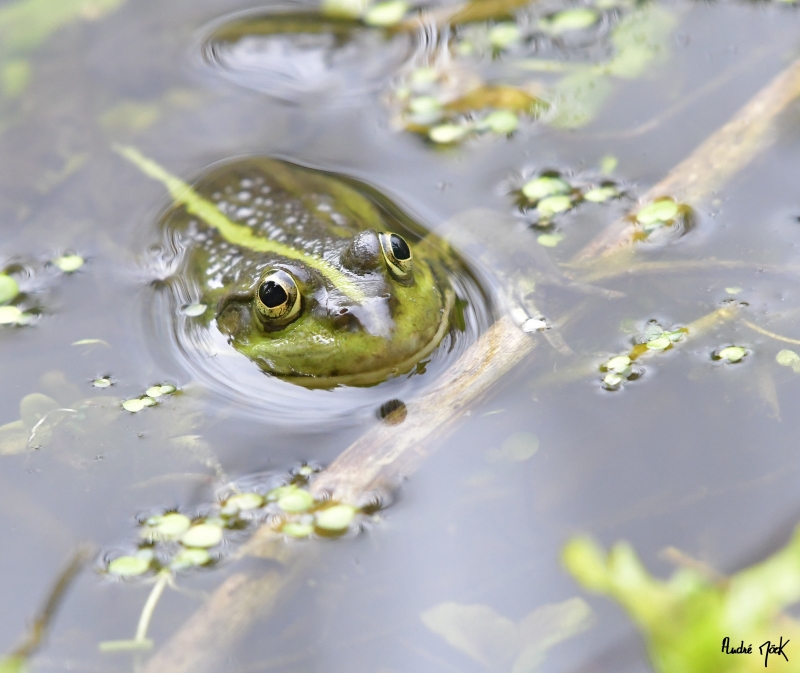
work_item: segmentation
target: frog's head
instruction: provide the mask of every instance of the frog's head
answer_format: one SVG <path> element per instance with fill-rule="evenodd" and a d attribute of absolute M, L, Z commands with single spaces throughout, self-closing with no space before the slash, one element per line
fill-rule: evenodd
<path fill-rule="evenodd" d="M 368 229 L 347 238 L 341 238 L 313 265 L 300 260 L 268 256 L 264 261 L 251 267 L 252 275 L 220 298 L 217 309 L 217 325 L 235 347 L 267 372 L 307 387 L 326 388 L 342 385 L 373 385 L 393 375 L 409 371 L 432 352 L 447 331 L 454 294 L 441 274 L 434 272 L 436 262 L 426 258 L 423 245 L 414 246 L 399 234 Z"/>

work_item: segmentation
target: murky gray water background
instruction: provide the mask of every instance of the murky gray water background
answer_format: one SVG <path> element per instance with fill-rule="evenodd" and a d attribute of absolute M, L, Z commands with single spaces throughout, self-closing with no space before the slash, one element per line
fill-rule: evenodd
<path fill-rule="evenodd" d="M 594 123 L 574 132 L 536 126 L 507 141 L 486 139 L 449 152 L 434 151 L 413 136 L 391 131 L 377 92 L 366 92 L 350 105 L 287 105 L 227 81 L 199 58 L 200 35 L 209 22 L 253 4 L 234 0 L 134 0 L 96 21 L 78 21 L 58 31 L 31 55 L 33 74 L 27 91 L 0 109 L 0 257 L 45 260 L 68 250 L 84 255 L 89 263 L 76 275 L 54 277 L 41 297 L 46 313 L 34 327 L 1 331 L 0 424 L 16 420 L 21 397 L 43 391 L 65 404 L 94 394 L 89 381 L 110 373 L 116 382 L 110 392 L 125 399 L 164 379 L 177 382 L 187 393 L 140 415 L 121 413 L 108 424 L 22 455 L 0 456 L 0 652 L 16 642 L 74 544 L 88 539 L 104 550 L 127 545 L 135 538 L 135 515 L 172 506 L 189 510 L 213 499 L 214 473 L 205 462 L 212 454 L 231 478 L 313 462 L 327 464 L 370 425 L 386 396 L 379 386 L 355 414 L 333 424 L 269 424 L 193 379 L 149 323 L 154 295 L 148 246 L 158 241 L 154 222 L 167 200 L 162 188 L 110 150 L 115 141 L 134 145 L 177 175 L 189 178 L 214 161 L 257 151 L 360 177 L 389 196 L 431 229 L 468 207 L 511 208 L 499 185 L 524 168 L 592 169 L 609 152 L 619 159 L 616 175 L 642 193 L 717 128 L 797 54 L 800 13 L 766 4 L 681 2 L 670 4 L 681 16 L 669 59 L 644 78 L 619 83 Z M 596 376 L 536 387 L 533 381 L 562 362 L 544 347 L 496 388 L 407 483 L 377 526 L 346 540 L 309 542 L 325 547 L 312 581 L 272 618 L 259 622 L 226 661 L 225 671 L 478 671 L 484 669 L 425 628 L 419 614 L 444 601 L 485 604 L 516 621 L 540 605 L 583 595 L 596 613 L 594 627 L 551 650 L 541 670 L 557 672 L 649 670 L 633 627 L 611 600 L 586 595 L 558 564 L 560 549 L 571 534 L 587 531 L 605 544 L 629 539 L 652 571 L 665 576 L 671 569 L 658 552 L 671 544 L 726 573 L 757 560 L 782 545 L 800 513 L 797 485 L 800 388 L 794 373 L 773 363 L 781 344 L 733 323 L 648 363 L 645 377 L 616 394 L 600 390 Z M 778 141 L 699 211 L 699 227 L 678 243 L 649 253 L 651 259 L 740 259 L 760 263 L 798 263 L 800 119 L 796 105 L 783 118 Z M 621 353 L 630 341 L 618 326 L 625 319 L 683 325 L 714 309 L 726 296 L 724 287 L 739 286 L 755 320 L 798 305 L 798 278 L 751 269 L 624 276 L 602 284 L 627 294 L 624 300 L 591 299 L 592 309 L 565 336 L 576 351 Z M 97 653 L 98 641 L 131 637 L 149 586 L 113 582 L 86 571 L 69 593 L 35 670 L 130 671 L 130 655 Z M 155 613 L 149 637 L 162 644 L 231 570 L 224 564 L 178 578 L 187 595 L 168 590 Z M 619 203 L 576 213 L 568 240 L 552 254 L 565 260 L 625 207 Z M 518 430 L 536 434 L 541 449 L 522 463 L 492 460 L 492 450 Z M 646 122 L 735 67 L 736 75 L 677 111 L 650 131 L 628 138 L 616 135 Z M 714 366 L 708 357 L 713 348 L 735 342 L 753 350 L 747 362 L 735 367 Z M 548 290 L 546 311 L 557 315 L 584 298 L 570 292 Z M 774 401 L 765 401 L 759 377 L 767 369 L 776 387 Z M 202 435 L 203 445 L 183 449 L 171 439 L 178 435 Z M 774 329 L 800 338 L 791 318 Z M 105 340 L 109 346 L 71 346 L 88 338 Z M 71 389 L 53 390 L 60 371 Z"/>

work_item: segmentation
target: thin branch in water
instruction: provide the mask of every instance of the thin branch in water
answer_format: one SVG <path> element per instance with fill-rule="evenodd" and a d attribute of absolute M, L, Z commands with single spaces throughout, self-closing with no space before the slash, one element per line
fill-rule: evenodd
<path fill-rule="evenodd" d="M 800 345 L 800 340 L 789 338 L 769 331 L 747 320 L 743 319 L 741 323 L 759 333 L 774 339 L 780 341 L 792 344 Z"/>

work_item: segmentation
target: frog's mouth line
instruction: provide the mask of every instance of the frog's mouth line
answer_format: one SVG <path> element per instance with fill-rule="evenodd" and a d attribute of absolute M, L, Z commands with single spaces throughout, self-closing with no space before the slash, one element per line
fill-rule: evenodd
<path fill-rule="evenodd" d="M 449 317 L 453 309 L 455 301 L 455 293 L 450 289 L 446 289 L 443 316 L 439 326 L 431 340 L 418 351 L 399 363 L 373 371 L 347 375 L 323 377 L 315 376 L 275 376 L 281 380 L 300 385 L 307 388 L 332 388 L 340 385 L 361 386 L 375 385 L 390 377 L 410 371 L 417 364 L 437 347 L 448 330 L 450 325 Z"/>

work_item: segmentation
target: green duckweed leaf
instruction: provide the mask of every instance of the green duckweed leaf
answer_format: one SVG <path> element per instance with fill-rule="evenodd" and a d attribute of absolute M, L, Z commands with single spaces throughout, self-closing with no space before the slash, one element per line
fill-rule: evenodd
<path fill-rule="evenodd" d="M 248 511 L 257 509 L 263 506 L 265 501 L 264 497 L 256 493 L 241 493 L 232 496 L 226 500 L 225 505 L 227 507 L 233 508 L 237 511 Z"/>
<path fill-rule="evenodd" d="M 150 561 L 144 558 L 137 556 L 121 556 L 111 561 L 108 565 L 108 573 L 114 575 L 121 577 L 135 577 L 147 573 L 150 568 Z"/>
<path fill-rule="evenodd" d="M 572 201 L 570 197 L 565 195 L 557 195 L 553 196 L 549 196 L 540 200 L 537 204 L 537 211 L 540 217 L 545 219 L 566 211 L 573 207 Z"/>
<path fill-rule="evenodd" d="M 146 406 L 142 400 L 138 398 L 132 398 L 134 399 L 129 399 L 122 402 L 123 409 L 132 413 L 136 413 L 142 410 Z"/>
<path fill-rule="evenodd" d="M 180 513 L 172 512 L 164 515 L 153 517 L 147 520 L 146 525 L 142 531 L 142 536 L 154 540 L 175 540 L 181 538 L 182 535 L 188 531 L 191 525 L 191 520 L 186 516 Z"/>
<path fill-rule="evenodd" d="M 322 12 L 329 16 L 334 16 L 346 18 L 359 18 L 366 11 L 370 4 L 370 0 L 323 0 L 322 5 Z"/>
<path fill-rule="evenodd" d="M 4 304 L 15 298 L 19 293 L 19 287 L 15 279 L 8 275 L 0 273 L 0 304 Z"/>
<path fill-rule="evenodd" d="M 663 198 L 655 201 L 645 206 L 638 211 L 636 215 L 637 221 L 643 225 L 650 225 L 660 223 L 665 223 L 673 219 L 678 213 L 678 205 L 673 199 L 667 198 Z"/>
<path fill-rule="evenodd" d="M 661 336 L 646 343 L 646 347 L 650 350 L 664 350 L 672 345 L 672 340 L 667 336 Z"/>
<path fill-rule="evenodd" d="M 605 175 L 609 175 L 614 172 L 618 164 L 618 159 L 614 156 L 609 154 L 602 157 L 599 167 L 601 173 Z"/>
<path fill-rule="evenodd" d="M 314 503 L 314 499 L 309 491 L 295 487 L 288 490 L 278 498 L 277 503 L 280 508 L 285 512 L 294 513 L 303 512 L 311 508 Z"/>
<path fill-rule="evenodd" d="M 92 385 L 97 388 L 106 388 L 112 386 L 112 381 L 107 377 L 102 377 L 92 381 Z"/>
<path fill-rule="evenodd" d="M 568 183 L 560 178 L 548 176 L 542 176 L 533 179 L 525 183 L 521 189 L 523 195 L 531 202 L 536 202 L 547 197 L 557 195 L 568 194 L 572 189 Z"/>
<path fill-rule="evenodd" d="M 52 263 L 64 273 L 71 273 L 76 271 L 84 265 L 85 261 L 80 255 L 70 254 L 53 259 Z"/>
<path fill-rule="evenodd" d="M 466 136 L 468 129 L 463 126 L 455 124 L 444 124 L 433 127 L 429 132 L 429 138 L 434 142 L 438 144 L 450 144 L 455 143 L 461 140 Z"/>
<path fill-rule="evenodd" d="M 408 107 L 411 112 L 418 115 L 422 115 L 441 114 L 442 103 L 434 96 L 424 95 L 422 96 L 417 96 L 409 100 Z"/>
<path fill-rule="evenodd" d="M 354 507 L 344 504 L 339 504 L 316 512 L 315 517 L 315 522 L 317 527 L 326 531 L 334 532 L 338 532 L 346 530 L 352 522 L 357 511 Z"/>
<path fill-rule="evenodd" d="M 25 324 L 27 320 L 24 313 L 16 306 L 0 306 L 0 325 L 16 325 Z"/>
<path fill-rule="evenodd" d="M 280 531 L 291 537 L 300 539 L 310 536 L 313 532 L 314 528 L 312 524 L 295 522 L 285 522 Z"/>
<path fill-rule="evenodd" d="M 579 7 L 559 12 L 541 21 L 539 26 L 544 30 L 552 34 L 559 35 L 570 31 L 581 30 L 590 27 L 598 22 L 600 17 L 599 13 L 593 9 L 586 7 Z"/>
<path fill-rule="evenodd" d="M 622 384 L 625 379 L 622 375 L 615 372 L 610 372 L 605 375 L 603 379 L 603 383 L 606 387 L 611 388 L 615 388 Z"/>
<path fill-rule="evenodd" d="M 170 568 L 174 570 L 180 570 L 205 565 L 211 561 L 211 555 L 206 549 L 198 548 L 189 548 L 180 550 L 170 563 Z"/>
<path fill-rule="evenodd" d="M 631 361 L 630 356 L 622 355 L 620 356 L 616 356 L 607 361 L 604 366 L 609 371 L 617 373 L 621 373 L 631 366 Z"/>
<path fill-rule="evenodd" d="M 586 191 L 583 195 L 584 200 L 591 202 L 600 203 L 613 199 L 619 196 L 619 193 L 615 186 L 605 186 L 603 187 L 596 187 Z"/>
<path fill-rule="evenodd" d="M 738 287 L 726 287 L 725 290 L 726 293 L 734 296 L 742 292 L 744 288 Z"/>
<path fill-rule="evenodd" d="M 489 31 L 489 41 L 492 46 L 498 49 L 503 49 L 508 47 L 519 41 L 521 34 L 519 27 L 513 22 L 503 22 L 493 26 Z"/>
<path fill-rule="evenodd" d="M 153 398 L 149 396 L 143 396 L 140 400 L 140 401 L 144 407 L 148 407 L 153 406 L 157 404 L 157 401 Z"/>
<path fill-rule="evenodd" d="M 747 353 L 745 348 L 738 346 L 729 346 L 720 350 L 717 355 L 719 359 L 724 359 L 731 363 L 735 363 L 741 361 Z"/>
<path fill-rule="evenodd" d="M 784 349 L 777 354 L 775 359 L 778 364 L 782 366 L 791 367 L 796 373 L 800 373 L 800 355 L 793 351 L 792 350 Z"/>
<path fill-rule="evenodd" d="M 185 547 L 200 548 L 209 548 L 217 545 L 223 540 L 223 531 L 221 526 L 205 522 L 193 526 L 181 536 L 180 541 Z"/>
<path fill-rule="evenodd" d="M 519 120 L 516 114 L 509 110 L 495 110 L 485 117 L 481 123 L 482 126 L 499 135 L 506 135 L 515 132 L 519 125 Z"/>
<path fill-rule="evenodd" d="M 364 15 L 364 22 L 369 25 L 376 26 L 391 26 L 400 22 L 404 17 L 410 6 L 403 0 L 390 0 L 376 4 L 369 8 Z"/>
<path fill-rule="evenodd" d="M 563 234 L 557 232 L 553 233 L 540 234 L 537 238 L 537 242 L 541 245 L 545 247 L 555 247 L 563 240 L 564 236 Z"/>

